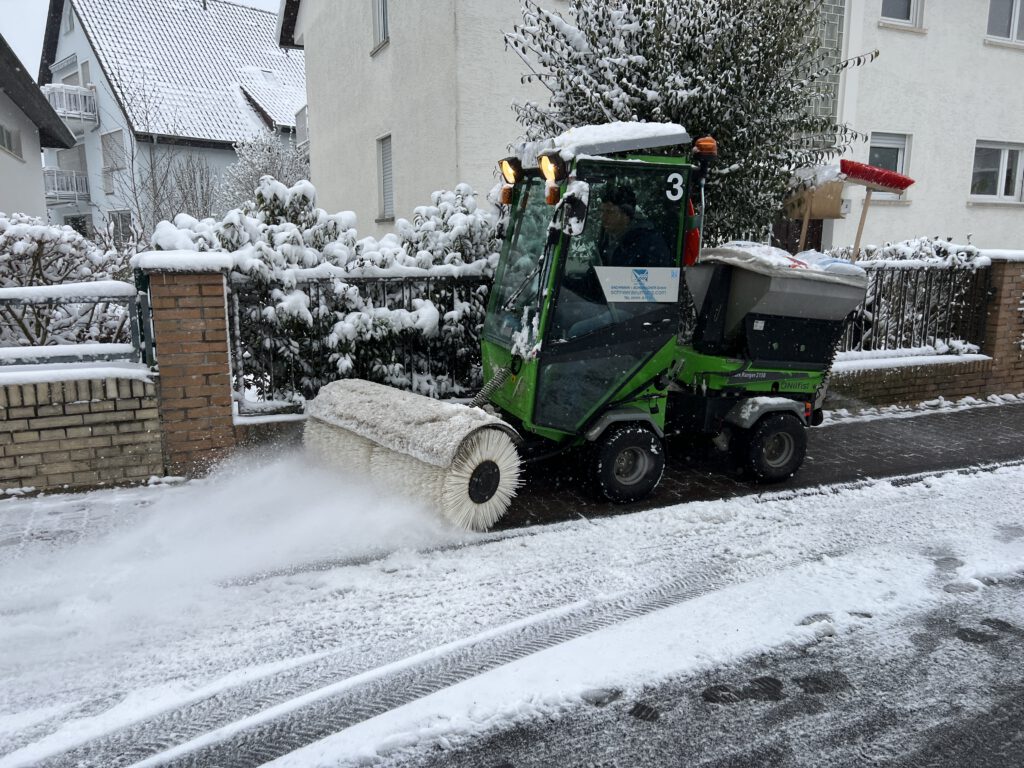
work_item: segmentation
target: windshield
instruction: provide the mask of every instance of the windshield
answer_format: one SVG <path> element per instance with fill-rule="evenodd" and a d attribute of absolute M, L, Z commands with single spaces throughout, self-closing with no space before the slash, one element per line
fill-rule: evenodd
<path fill-rule="evenodd" d="M 677 300 L 680 274 L 676 257 L 684 176 L 673 166 L 650 166 L 627 163 L 588 163 L 580 164 L 576 172 L 589 184 L 589 212 L 584 230 L 580 235 L 571 239 L 559 287 L 551 331 L 554 338 L 572 338 L 599 330 L 606 326 L 643 315 L 659 318 L 672 315 Z"/>
<path fill-rule="evenodd" d="M 524 182 L 514 203 L 516 208 L 512 213 L 513 229 L 507 235 L 501 261 L 495 277 L 494 293 L 484 329 L 485 337 L 506 347 L 511 345 L 512 335 L 521 328 L 525 308 L 536 305 L 543 256 L 552 209 L 545 201 L 545 183 L 542 178 L 533 177 Z"/>

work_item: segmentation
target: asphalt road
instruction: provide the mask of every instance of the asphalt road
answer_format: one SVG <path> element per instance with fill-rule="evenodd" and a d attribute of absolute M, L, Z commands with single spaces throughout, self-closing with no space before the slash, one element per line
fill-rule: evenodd
<path fill-rule="evenodd" d="M 441 750 L 406 761 L 396 754 L 387 765 L 456 768 L 517 768 L 528 766 L 559 766 L 729 768 L 795 768 L 883 766 L 893 768 L 1020 768 L 1024 759 L 1024 575 L 973 594 L 950 594 L 937 609 L 907 617 L 898 624 L 877 626 L 869 615 L 855 633 L 824 637 L 812 645 L 760 656 L 744 663 L 665 683 L 628 697 L 611 690 L 555 721 L 535 723 L 496 734 L 463 748 Z M 944 563 L 938 562 L 935 577 L 941 580 Z"/>

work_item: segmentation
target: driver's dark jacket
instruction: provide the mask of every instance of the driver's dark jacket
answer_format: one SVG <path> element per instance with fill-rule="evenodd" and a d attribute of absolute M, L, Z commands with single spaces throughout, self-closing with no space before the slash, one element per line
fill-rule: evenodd
<path fill-rule="evenodd" d="M 650 222 L 638 221 L 633 223 L 623 236 L 614 246 L 606 235 L 602 235 L 598 245 L 602 264 L 608 266 L 633 267 L 674 267 L 673 255 L 661 234 L 655 230 Z"/>

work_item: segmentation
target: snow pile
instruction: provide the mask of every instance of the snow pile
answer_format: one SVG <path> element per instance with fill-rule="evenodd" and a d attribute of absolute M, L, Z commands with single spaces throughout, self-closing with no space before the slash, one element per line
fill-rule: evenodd
<path fill-rule="evenodd" d="M 126 276 L 125 254 L 115 249 L 103 250 L 69 226 L 49 225 L 42 219 L 22 214 L 7 215 L 0 212 L 0 288 L 5 291 L 5 298 L 56 298 L 45 291 L 61 292 L 62 288 L 48 288 L 83 281 L 103 281 L 105 293 L 135 294 L 125 281 L 111 287 L 110 281 Z M 68 297 L 67 303 L 51 305 L 13 305 L 0 308 L 0 346 L 41 346 L 49 344 L 71 344 L 86 341 L 109 342 L 128 341 L 127 315 L 124 304 L 88 301 L 98 293 L 86 290 L 82 296 Z"/>
<path fill-rule="evenodd" d="M 188 263 L 186 252 L 217 252 L 228 256 L 232 291 L 239 299 L 242 352 L 247 384 L 264 399 L 291 400 L 312 397 L 322 384 L 340 377 L 366 378 L 434 396 L 473 389 L 479 374 L 477 356 L 487 292 L 482 285 L 492 276 L 498 260 L 495 216 L 477 206 L 475 192 L 467 185 L 433 193 L 430 204 L 415 208 L 411 220 L 397 219 L 394 232 L 379 239 L 358 236 L 354 212 L 328 213 L 316 206 L 316 188 L 305 179 L 289 187 L 265 175 L 256 191 L 255 202 L 229 212 L 220 220 L 199 220 L 183 214 L 158 225 L 151 240 L 155 249 L 180 252 L 171 258 Z M 464 278 L 471 283 L 456 290 L 429 283 L 436 278 Z M 361 278 L 402 278 L 404 282 L 386 285 L 361 282 Z M 454 361 L 441 374 L 431 367 L 431 361 Z"/>
<path fill-rule="evenodd" d="M 629 149 L 651 148 L 677 144 L 689 144 L 690 138 L 685 128 L 675 123 L 615 121 L 605 124 L 575 126 L 551 139 L 523 143 L 518 149 L 517 153 L 525 166 L 536 166 L 540 154 L 548 150 L 557 150 L 562 158 L 569 160 L 579 155 L 600 155 L 622 150 L 616 145 L 623 145 Z"/>
<path fill-rule="evenodd" d="M 794 256 L 782 249 L 760 243 L 745 241 L 729 241 L 719 248 L 706 249 L 701 252 L 701 260 L 725 260 L 737 253 L 746 261 L 755 263 L 770 270 L 796 270 L 855 277 L 866 277 L 866 271 L 859 266 L 847 260 L 813 250 L 803 251 Z"/>
<path fill-rule="evenodd" d="M 835 181 L 844 181 L 845 177 L 838 164 L 809 166 L 796 169 L 790 181 L 790 194 L 804 190 L 813 190 Z"/>

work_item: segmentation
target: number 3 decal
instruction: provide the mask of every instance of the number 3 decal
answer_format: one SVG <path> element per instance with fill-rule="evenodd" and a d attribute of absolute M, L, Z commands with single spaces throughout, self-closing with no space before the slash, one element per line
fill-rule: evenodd
<path fill-rule="evenodd" d="M 667 199 L 671 201 L 678 201 L 682 199 L 684 194 L 684 176 L 679 172 L 670 174 L 667 178 L 669 186 L 666 195 Z"/>

